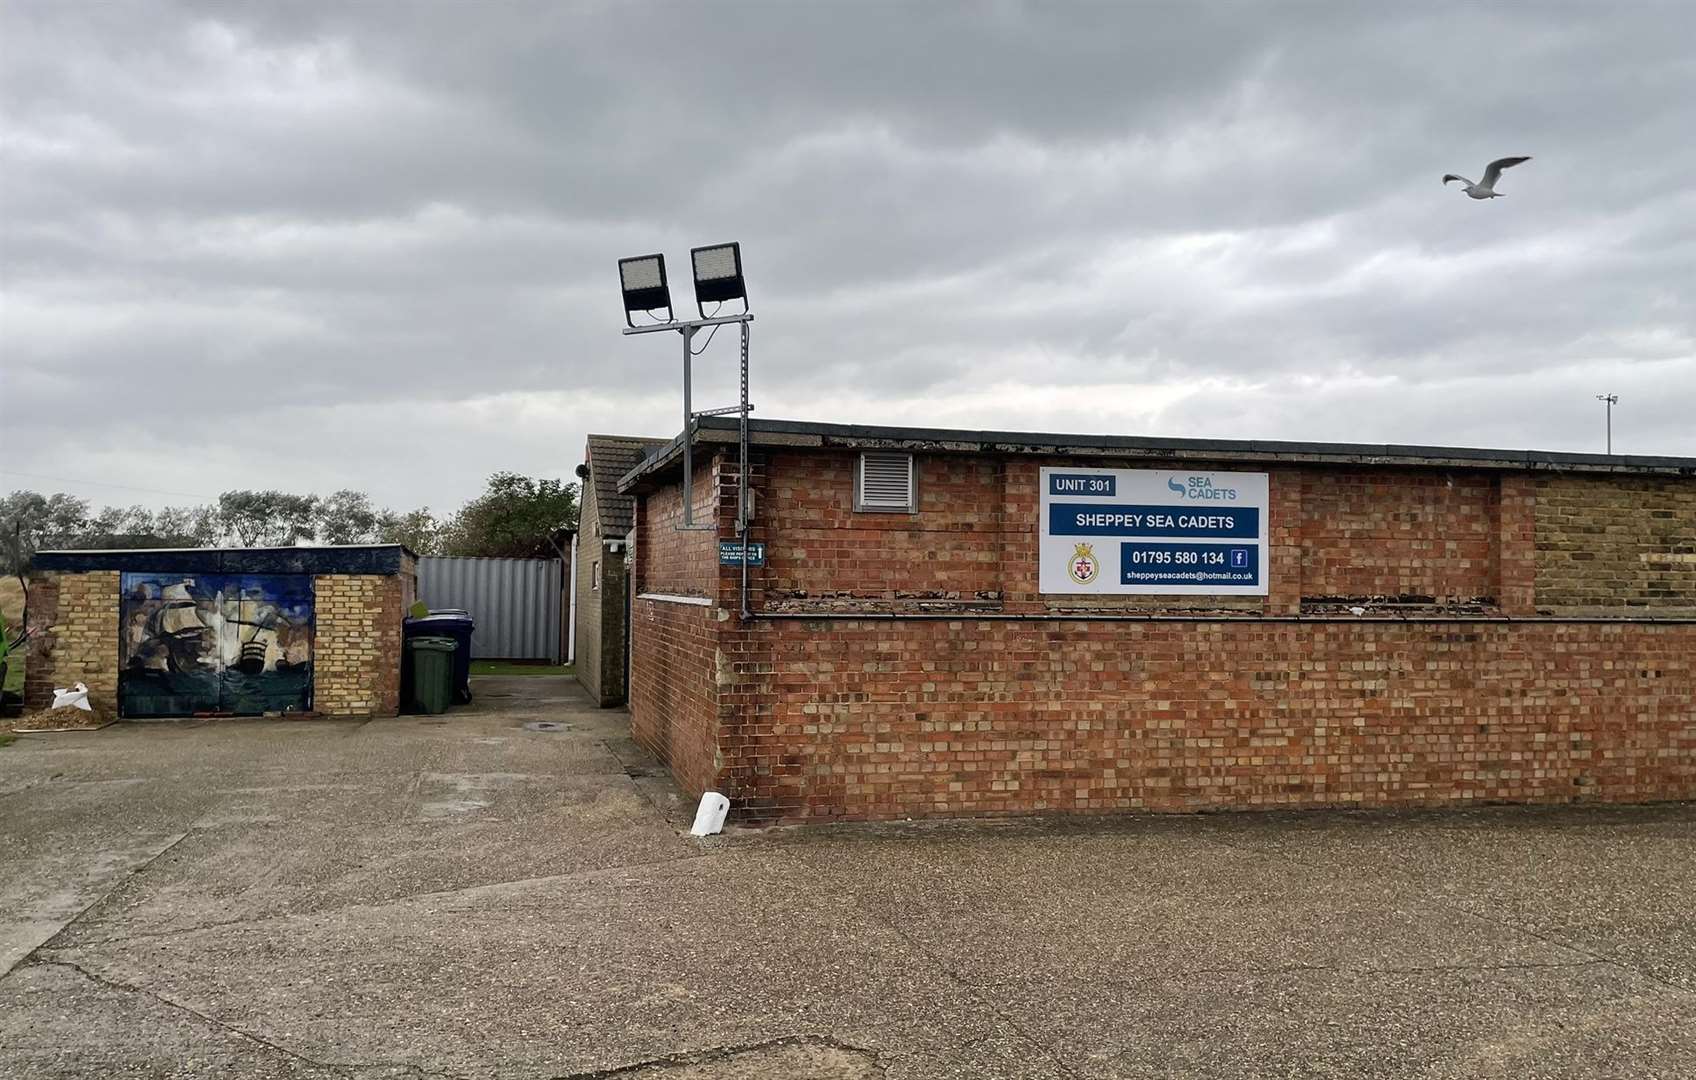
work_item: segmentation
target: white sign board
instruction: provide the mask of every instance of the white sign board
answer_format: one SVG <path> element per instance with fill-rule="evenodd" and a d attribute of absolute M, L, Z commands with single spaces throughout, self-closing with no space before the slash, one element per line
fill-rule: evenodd
<path fill-rule="evenodd" d="M 1266 473 L 1070 468 L 1042 468 L 1039 538 L 1039 591 L 1045 594 L 1267 595 L 1268 591 L 1269 543 L 1268 539 L 1269 481 Z"/>

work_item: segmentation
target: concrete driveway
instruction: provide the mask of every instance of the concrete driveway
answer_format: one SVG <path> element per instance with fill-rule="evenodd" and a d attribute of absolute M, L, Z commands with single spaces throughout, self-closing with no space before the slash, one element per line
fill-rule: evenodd
<path fill-rule="evenodd" d="M 361 723 L 228 721 L 22 737 L 0 755 L 0 1075 L 24 1077 L 613 1077 L 643 1079 L 912 1077 L 1680 1077 L 1696 1075 L 1696 807 L 1122 818 L 1069 823 L 1021 821 L 743 831 L 701 842 L 683 835 L 688 816 L 663 774 L 625 739 L 622 713 L 596 710 L 561 679 L 482 680 L 477 710 Z"/>

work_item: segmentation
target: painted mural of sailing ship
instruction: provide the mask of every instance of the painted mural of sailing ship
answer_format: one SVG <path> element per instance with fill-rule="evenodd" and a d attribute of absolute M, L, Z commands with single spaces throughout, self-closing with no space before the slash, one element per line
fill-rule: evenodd
<path fill-rule="evenodd" d="M 198 605 L 189 590 L 194 584 L 193 579 L 185 579 L 160 589 L 160 604 L 146 619 L 145 634 L 160 647 L 149 650 L 142 660 L 141 666 L 154 670 L 185 672 L 201 670 L 207 635 L 211 629 L 201 618 Z"/>
<path fill-rule="evenodd" d="M 209 714 L 254 715 L 308 710 L 311 704 L 314 606 L 311 577 L 304 575 L 169 574 L 126 572 L 121 579 L 123 602 L 119 697 L 123 715 L 140 717 Z"/>
<path fill-rule="evenodd" d="M 260 600 L 239 595 L 234 603 L 235 617 L 223 619 L 226 635 L 233 635 L 236 654 L 231 666 L 245 674 L 254 675 L 288 669 L 290 665 L 287 655 L 281 646 L 274 610 Z"/>

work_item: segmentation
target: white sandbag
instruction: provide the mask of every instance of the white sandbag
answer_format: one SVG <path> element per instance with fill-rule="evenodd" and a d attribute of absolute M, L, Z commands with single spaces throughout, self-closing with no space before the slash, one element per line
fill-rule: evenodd
<path fill-rule="evenodd" d="M 728 798 L 718 792 L 708 791 L 703 794 L 691 831 L 692 836 L 706 836 L 719 833 L 722 829 L 726 819 L 730 805 Z"/>
<path fill-rule="evenodd" d="M 89 691 L 85 684 L 79 682 L 71 689 L 55 688 L 53 701 L 50 708 L 55 709 L 70 707 L 78 708 L 84 711 L 92 711 L 92 707 L 87 700 Z"/>

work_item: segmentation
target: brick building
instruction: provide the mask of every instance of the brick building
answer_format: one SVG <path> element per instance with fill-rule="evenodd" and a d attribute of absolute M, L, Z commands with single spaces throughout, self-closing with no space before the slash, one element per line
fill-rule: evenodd
<path fill-rule="evenodd" d="M 618 481 L 641 461 L 645 454 L 667 444 L 663 439 L 591 434 L 587 439 L 584 464 L 577 471 L 582 484 L 576 561 L 575 668 L 578 680 L 601 706 L 621 705 L 626 699 L 627 628 L 629 599 L 626 570 L 632 521 L 633 498 L 618 489 Z"/>
<path fill-rule="evenodd" d="M 1696 799 L 1696 460 L 1461 449 L 931 431 L 763 421 L 752 424 L 750 542 L 765 544 L 763 564 L 749 567 L 746 620 L 737 553 L 719 548 L 735 532 L 737 461 L 735 423 L 707 418 L 696 435 L 695 516 L 717 530 L 682 532 L 679 441 L 633 466 L 618 486 L 636 498 L 631 714 L 635 738 L 668 762 L 685 790 L 722 790 L 751 818 L 791 820 L 1036 812 Z M 1196 584 L 1196 572 L 1155 562 L 1198 558 L 1240 561 L 1236 587 Z M 1127 506 L 1124 491 L 1165 485 L 1169 506 Z M 1144 538 L 1116 542 L 1087 534 L 1137 521 Z M 1191 525 L 1222 530 L 1219 543 L 1181 539 Z M 1062 501 L 1086 487 L 1098 502 Z"/>
<path fill-rule="evenodd" d="M 26 620 L 40 631 L 29 641 L 25 688 L 25 709 L 44 709 L 52 702 L 54 687 L 86 684 L 98 719 L 179 717 L 196 715 L 393 716 L 401 702 L 402 620 L 416 597 L 416 556 L 397 544 L 313 548 L 44 551 L 33 556 Z"/>

